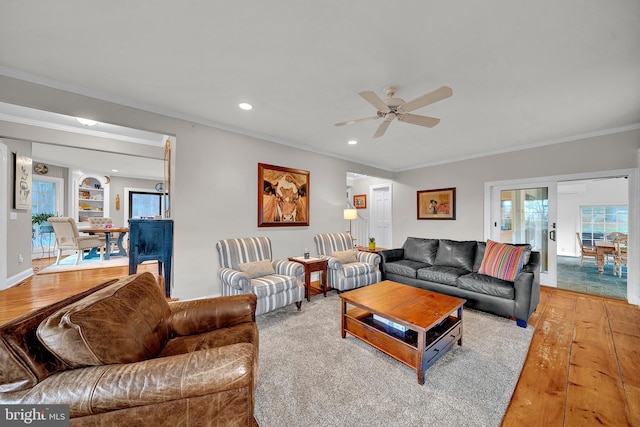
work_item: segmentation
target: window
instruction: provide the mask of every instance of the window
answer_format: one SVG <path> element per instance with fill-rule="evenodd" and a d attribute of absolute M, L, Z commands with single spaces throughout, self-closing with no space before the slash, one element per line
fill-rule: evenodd
<path fill-rule="evenodd" d="M 582 240 L 585 245 L 594 245 L 596 241 L 603 241 L 605 235 L 614 232 L 622 232 L 628 234 L 628 205 L 622 206 L 585 206 L 581 207 L 581 232 Z"/>
<path fill-rule="evenodd" d="M 45 213 L 43 214 L 59 215 L 61 211 L 62 188 L 63 180 L 59 178 L 40 177 L 40 179 L 34 179 L 32 186 L 32 215 Z M 34 247 L 51 247 L 54 243 L 54 238 L 52 228 L 39 225 L 34 225 L 32 238 Z"/>
<path fill-rule="evenodd" d="M 129 218 L 152 218 L 157 215 L 161 215 L 162 209 L 162 193 L 158 193 L 135 191 L 131 191 L 129 194 Z"/>

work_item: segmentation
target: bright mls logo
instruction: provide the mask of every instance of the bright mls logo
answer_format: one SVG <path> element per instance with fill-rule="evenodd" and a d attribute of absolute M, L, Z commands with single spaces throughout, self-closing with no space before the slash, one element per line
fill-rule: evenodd
<path fill-rule="evenodd" d="M 62 426 L 69 426 L 69 405 L 0 405 L 0 425 L 5 426 L 21 426 L 28 425 L 53 427 Z"/>

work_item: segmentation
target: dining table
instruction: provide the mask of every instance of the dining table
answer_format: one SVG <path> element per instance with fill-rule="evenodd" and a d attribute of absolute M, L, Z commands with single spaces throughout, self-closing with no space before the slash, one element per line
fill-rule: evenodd
<path fill-rule="evenodd" d="M 610 254 L 614 254 L 615 250 L 615 246 L 614 246 L 613 242 L 607 241 L 595 241 L 596 253 L 596 257 L 599 275 L 604 273 L 604 262 L 605 256 L 608 256 Z"/>
<path fill-rule="evenodd" d="M 110 227 L 101 226 L 97 227 L 83 227 L 78 229 L 78 231 L 92 235 L 103 234 L 105 235 L 105 246 L 104 259 L 108 260 L 113 256 L 128 256 L 127 250 L 123 247 L 123 239 L 129 231 L 129 227 Z M 116 242 L 117 250 L 112 252 L 111 249 L 111 241 L 112 233 L 119 233 Z M 85 258 L 99 257 L 98 248 L 92 248 L 89 253 Z"/>

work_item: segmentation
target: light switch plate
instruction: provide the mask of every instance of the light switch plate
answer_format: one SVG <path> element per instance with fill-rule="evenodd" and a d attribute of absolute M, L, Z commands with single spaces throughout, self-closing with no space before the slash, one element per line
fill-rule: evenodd
<path fill-rule="evenodd" d="M 10 212 L 10 220 L 17 220 L 17 212 Z"/>

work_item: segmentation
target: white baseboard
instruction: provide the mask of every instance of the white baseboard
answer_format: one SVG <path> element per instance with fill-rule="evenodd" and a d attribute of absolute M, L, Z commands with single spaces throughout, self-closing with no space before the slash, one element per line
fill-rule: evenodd
<path fill-rule="evenodd" d="M 7 289 L 13 286 L 18 284 L 24 280 L 34 275 L 33 269 L 30 266 L 30 268 L 13 276 L 7 278 Z"/>

